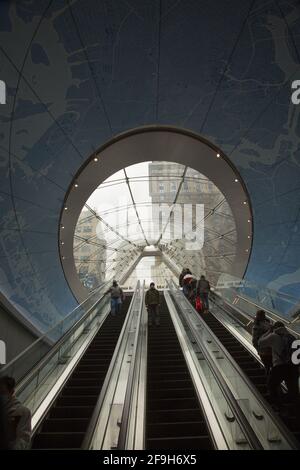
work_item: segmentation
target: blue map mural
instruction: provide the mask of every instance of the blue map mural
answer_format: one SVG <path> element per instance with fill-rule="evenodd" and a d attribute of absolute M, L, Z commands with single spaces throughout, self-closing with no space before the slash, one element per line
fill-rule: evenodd
<path fill-rule="evenodd" d="M 148 124 L 168 124 L 192 130 L 218 145 L 229 157 L 242 175 L 250 195 L 254 218 L 254 241 L 246 279 L 262 286 L 290 296 L 295 307 L 300 300 L 300 107 L 291 103 L 291 85 L 293 80 L 300 79 L 300 5 L 298 0 L 257 0 L 208 2 L 196 0 L 73 0 L 5 1 L 0 1 L 0 78 L 7 84 L 7 104 L 0 106 L 0 225 L 0 289 L 28 319 L 44 330 L 77 305 L 65 279 L 60 263 L 57 239 L 59 216 L 65 193 L 73 177 L 92 151 L 120 132 Z M 288 315 L 288 308 L 283 303 L 282 313 Z"/>

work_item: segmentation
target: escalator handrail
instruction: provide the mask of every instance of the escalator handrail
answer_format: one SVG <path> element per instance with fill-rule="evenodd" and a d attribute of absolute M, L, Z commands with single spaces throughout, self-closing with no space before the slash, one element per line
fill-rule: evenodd
<path fill-rule="evenodd" d="M 266 317 L 272 322 L 274 322 L 274 317 L 276 317 L 276 321 L 282 321 L 286 326 L 290 333 L 300 339 L 300 333 L 289 326 L 294 324 L 290 321 L 254 302 L 250 299 L 248 299 L 238 294 L 235 296 L 238 297 L 250 304 L 258 308 L 262 308 L 266 313 Z M 231 303 L 219 293 L 215 291 L 212 291 L 211 300 L 214 301 L 213 296 L 219 298 L 225 305 L 226 303 L 227 308 L 230 308 L 234 310 L 245 318 L 249 320 L 249 322 L 254 322 L 254 318 L 251 314 L 244 312 L 236 305 Z M 222 307 L 219 305 L 220 309 Z M 226 310 L 223 308 L 224 312 Z"/>
<path fill-rule="evenodd" d="M 180 310 L 188 325 L 191 333 L 192 333 L 196 341 L 201 350 L 203 356 L 208 365 L 211 372 L 219 386 L 225 398 L 227 403 L 239 425 L 248 443 L 253 450 L 262 450 L 263 447 L 257 436 L 234 396 L 230 388 L 209 354 L 207 352 L 205 345 L 200 337 L 190 324 L 188 315 L 185 315 L 180 306 L 176 301 L 176 298 L 172 295 L 173 301 Z M 173 294 L 171 286 L 169 287 L 171 293 Z M 170 286 L 169 281 L 167 286 Z"/>
<path fill-rule="evenodd" d="M 102 409 L 107 391 L 111 382 L 112 376 L 119 353 L 122 343 L 123 343 L 127 327 L 131 319 L 133 307 L 135 303 L 135 299 L 140 288 L 140 281 L 138 281 L 129 306 L 123 326 L 112 357 L 105 379 L 92 415 L 81 447 L 83 449 L 90 449 L 96 430 L 98 419 Z M 141 299 L 143 296 L 143 291 L 142 293 Z"/>
<path fill-rule="evenodd" d="M 267 314 L 268 318 L 270 318 L 273 322 L 275 318 L 276 321 L 281 321 L 287 325 L 289 325 L 293 324 L 293 321 L 286 318 L 275 311 L 258 302 L 255 301 L 249 297 L 244 294 L 244 295 L 241 294 L 234 290 L 234 294 L 236 298 L 238 298 L 254 307 L 257 309 L 263 309 Z M 229 303 L 229 302 L 226 298 L 222 296 L 220 292 L 222 289 L 217 287 L 217 286 L 212 285 L 212 293 L 219 297 L 223 300 Z M 250 314 L 240 311 L 247 317 L 253 321 L 253 316 Z"/>
<path fill-rule="evenodd" d="M 141 328 L 142 314 L 144 306 L 144 296 L 145 280 L 143 283 L 141 294 L 141 298 L 142 298 L 139 310 L 138 320 L 137 327 L 137 333 L 135 337 L 135 340 L 132 357 L 128 381 L 126 391 L 124 404 L 122 416 L 118 441 L 117 448 L 124 451 L 126 445 L 128 429 L 128 425 L 130 417 L 130 411 L 132 407 L 132 400 L 134 381 L 136 379 L 137 359 L 137 349 L 140 336 L 141 332 Z M 145 430 L 142 431 L 145 432 Z"/>
<path fill-rule="evenodd" d="M 169 283 L 169 286 L 172 282 L 174 287 L 180 295 L 181 294 L 185 301 L 193 311 L 197 314 L 197 318 L 200 322 L 205 330 L 207 330 L 214 340 L 218 347 L 222 353 L 230 363 L 237 373 L 243 380 L 246 385 L 260 405 L 264 410 L 269 417 L 276 425 L 286 440 L 293 448 L 298 449 L 299 447 L 297 441 L 281 420 L 278 418 L 269 404 L 260 393 L 245 373 L 236 362 L 227 350 L 219 339 L 200 316 L 193 306 L 183 294 L 179 288 L 178 288 L 172 279 Z"/>
<path fill-rule="evenodd" d="M 70 329 L 64 333 L 58 341 L 54 343 L 54 344 L 37 363 L 35 363 L 29 372 L 26 372 L 24 376 L 19 379 L 17 385 L 18 393 L 20 393 L 32 379 L 43 366 L 48 363 L 50 359 L 60 348 L 65 342 L 87 319 L 94 310 L 102 301 L 106 297 L 108 293 L 106 291 L 86 312 L 78 321 L 74 323 Z M 3 375 L 9 366 L 10 368 L 12 364 L 16 362 L 16 359 L 20 360 L 27 354 L 29 347 L 25 351 L 12 361 L 5 366 L 1 371 L 1 375 Z"/>

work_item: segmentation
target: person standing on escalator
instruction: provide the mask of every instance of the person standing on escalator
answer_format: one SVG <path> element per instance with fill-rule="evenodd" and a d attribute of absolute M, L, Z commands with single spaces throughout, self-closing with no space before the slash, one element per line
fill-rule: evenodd
<path fill-rule="evenodd" d="M 124 300 L 124 295 L 122 290 L 119 286 L 117 282 L 114 279 L 112 287 L 110 288 L 108 292 L 110 292 L 111 296 L 111 313 L 113 316 L 120 313 L 123 300 Z"/>
<path fill-rule="evenodd" d="M 0 445 L 4 445 L 4 449 L 13 450 L 25 450 L 30 448 L 31 440 L 31 413 L 29 409 L 21 404 L 21 403 L 17 398 L 15 394 L 15 381 L 13 377 L 3 376 L 0 379 L 0 392 L 2 428 L 0 432 L 5 433 L 4 437 L 6 442 Z"/>
<path fill-rule="evenodd" d="M 157 327 L 160 323 L 159 313 L 160 297 L 159 292 L 155 287 L 155 286 L 154 282 L 150 282 L 150 289 L 146 291 L 145 299 L 145 303 L 148 314 L 149 319 L 148 322 L 149 326 L 151 326 L 154 320 Z"/>
<path fill-rule="evenodd" d="M 272 350 L 270 347 L 264 348 L 259 345 L 259 341 L 262 336 L 266 333 L 270 331 L 271 327 L 271 323 L 269 319 L 267 319 L 264 310 L 257 310 L 255 318 L 253 323 L 252 332 L 252 344 L 256 349 L 262 361 L 266 371 L 267 376 L 268 375 L 272 366 Z"/>
<path fill-rule="evenodd" d="M 206 280 L 205 276 L 201 275 L 199 282 L 198 280 L 197 291 L 197 295 L 199 295 L 202 302 L 204 312 L 208 312 L 209 308 L 209 298 L 208 300 L 210 289 L 210 284 L 208 280 Z"/>
<path fill-rule="evenodd" d="M 272 354 L 272 367 L 268 379 L 268 385 L 271 401 L 280 408 L 282 404 L 283 395 L 282 394 L 281 384 L 284 380 L 287 390 L 286 398 L 289 403 L 299 406 L 299 385 L 298 381 L 299 377 L 299 367 L 292 362 L 293 344 L 296 338 L 285 328 L 283 322 L 277 321 L 273 325 L 267 333 L 266 333 L 259 339 L 258 344 L 260 348 L 271 348 Z"/>

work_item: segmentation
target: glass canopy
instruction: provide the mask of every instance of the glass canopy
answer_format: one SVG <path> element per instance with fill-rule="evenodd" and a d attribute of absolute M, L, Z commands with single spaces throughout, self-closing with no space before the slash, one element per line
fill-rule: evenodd
<path fill-rule="evenodd" d="M 105 281 L 114 278 L 122 281 L 123 286 L 130 286 L 138 279 L 152 280 L 163 288 L 166 278 L 177 276 L 182 267 L 189 267 L 197 277 L 204 273 L 214 285 L 223 273 L 230 274 L 232 265 L 236 255 L 236 226 L 230 207 L 220 190 L 209 180 L 197 171 L 180 164 L 160 161 L 138 163 L 116 173 L 103 182 L 92 194 L 83 208 L 77 223 L 74 238 L 74 256 L 77 272 L 84 285 L 89 288 L 93 288 Z M 153 250 L 153 257 L 144 249 Z"/>

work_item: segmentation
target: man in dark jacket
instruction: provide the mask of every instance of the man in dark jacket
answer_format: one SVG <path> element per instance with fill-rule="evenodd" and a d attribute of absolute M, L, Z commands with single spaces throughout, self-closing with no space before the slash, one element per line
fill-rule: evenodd
<path fill-rule="evenodd" d="M 0 378 L 0 395 L 4 414 L 5 426 L 9 450 L 24 450 L 30 448 L 31 436 L 31 413 L 29 409 L 21 404 L 15 395 L 15 380 L 11 377 L 5 376 Z"/>
<path fill-rule="evenodd" d="M 197 291 L 197 295 L 199 295 L 201 299 L 203 306 L 204 311 L 208 311 L 209 309 L 209 302 L 208 298 L 210 290 L 210 284 L 208 280 L 207 281 L 204 275 L 201 275 L 199 282 L 198 280 Z"/>
<path fill-rule="evenodd" d="M 190 275 L 192 274 L 189 268 L 183 268 L 180 274 L 179 279 L 179 286 L 182 287 L 183 287 L 183 280 L 185 275 L 190 274 Z"/>
<path fill-rule="evenodd" d="M 153 281 L 150 285 L 150 289 L 146 292 L 145 299 L 145 304 L 148 311 L 149 319 L 149 324 L 151 327 L 153 320 L 154 320 L 157 327 L 160 323 L 159 314 L 159 309 L 160 297 L 159 292 L 155 287 L 155 285 Z"/>
<path fill-rule="evenodd" d="M 122 301 L 123 303 L 124 297 L 123 290 L 119 287 L 118 283 L 114 279 L 112 287 L 110 288 L 108 292 L 110 292 L 111 296 L 111 313 L 113 316 L 120 313 L 121 309 Z"/>
<path fill-rule="evenodd" d="M 271 348 L 263 348 L 258 346 L 259 339 L 271 329 L 271 323 L 266 316 L 264 310 L 257 310 L 255 318 L 253 323 L 252 332 L 252 341 L 253 345 L 256 349 L 264 365 L 267 375 L 270 371 L 272 366 L 272 353 Z"/>
<path fill-rule="evenodd" d="M 261 337 L 258 342 L 258 346 L 261 348 L 266 348 L 270 347 L 272 350 L 272 368 L 269 376 L 268 385 L 271 399 L 277 404 L 280 405 L 280 386 L 283 380 L 287 387 L 289 401 L 294 402 L 299 399 L 299 389 L 298 380 L 299 374 L 298 367 L 293 364 L 291 360 L 291 345 L 295 338 L 287 330 L 282 322 L 275 322 L 271 330 Z"/>

